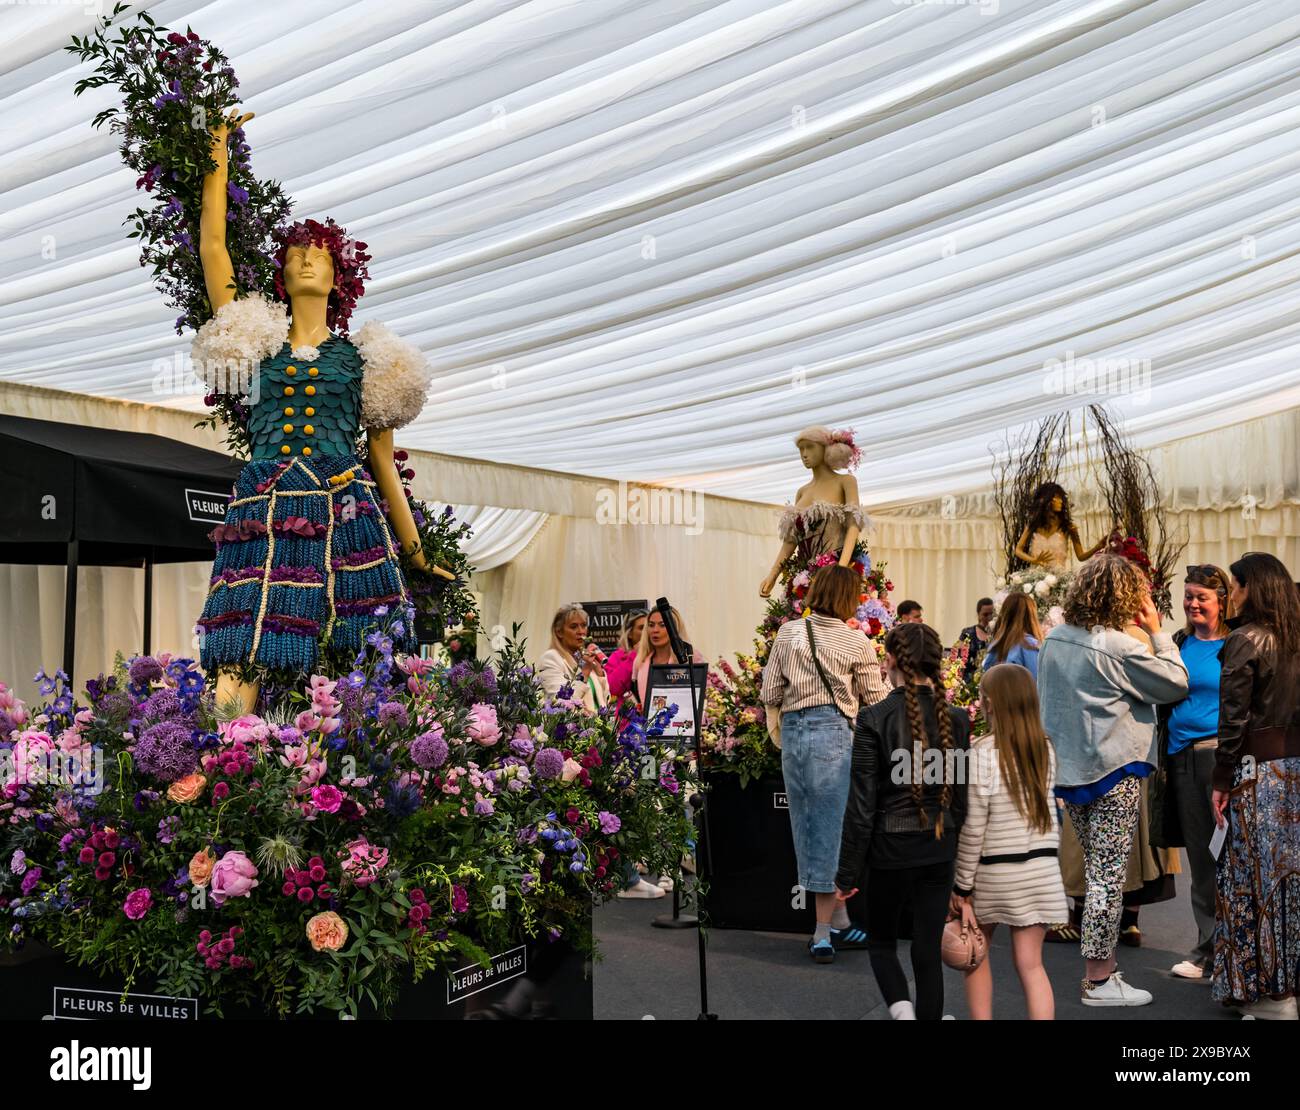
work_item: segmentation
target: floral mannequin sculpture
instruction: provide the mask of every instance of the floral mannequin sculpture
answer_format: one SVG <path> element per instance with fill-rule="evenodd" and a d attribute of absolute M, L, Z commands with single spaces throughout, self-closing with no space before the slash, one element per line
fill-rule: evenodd
<path fill-rule="evenodd" d="M 1019 538 L 1015 550 L 1015 555 L 1029 565 L 1063 573 L 1070 569 L 1070 546 L 1080 563 L 1100 551 L 1106 542 L 1104 538 L 1088 550 L 1084 550 L 1076 527 L 1071 518 L 1068 496 L 1059 484 L 1048 482 L 1039 486 L 1035 491 L 1028 521 Z"/>
<path fill-rule="evenodd" d="M 783 569 L 797 551 L 802 562 L 827 552 L 837 553 L 839 565 L 850 566 L 862 529 L 869 523 L 860 505 L 857 483 L 853 475 L 841 472 L 856 466 L 861 456 L 850 429 L 834 431 L 814 425 L 798 433 L 795 438 L 802 464 L 812 472 L 812 480 L 798 490 L 794 504 L 782 513 L 779 525 L 782 546 L 776 560 L 760 585 L 760 597 L 769 597 Z"/>
<path fill-rule="evenodd" d="M 350 340 L 347 331 L 350 314 L 363 289 L 369 255 L 332 220 L 300 222 L 275 234 L 279 247 L 275 302 L 257 292 L 238 298 L 226 240 L 228 140 L 252 116 L 243 114 L 213 128 L 211 154 L 215 167 L 203 180 L 199 254 L 213 317 L 198 330 L 193 346 L 195 369 L 215 393 L 237 391 L 245 399 L 250 460 L 239 476 L 224 522 L 212 533 L 218 549 L 208 598 L 199 623 L 202 666 L 217 675 L 217 706 L 251 712 L 264 674 L 302 674 L 315 667 L 321 651 L 356 654 L 366 634 L 391 613 L 399 646 L 414 647 L 409 593 L 400 562 L 403 553 L 421 570 L 427 569 L 415 525 L 394 463 L 392 431 L 418 416 L 432 375 L 421 353 L 378 324 L 368 323 Z M 366 428 L 368 471 L 356 457 L 360 429 Z"/>

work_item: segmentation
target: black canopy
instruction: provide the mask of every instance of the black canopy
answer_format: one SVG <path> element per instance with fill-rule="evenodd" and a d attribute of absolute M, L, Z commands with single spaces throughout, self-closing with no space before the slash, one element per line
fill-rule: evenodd
<path fill-rule="evenodd" d="M 149 650 L 153 563 L 211 560 L 214 548 L 207 534 L 224 519 L 226 502 L 242 464 L 222 454 L 160 436 L 0 415 L 0 468 L 6 492 L 0 499 L 0 563 L 61 564 L 69 567 L 65 624 L 64 669 L 71 676 L 75 626 L 76 570 L 79 565 L 145 566 L 145 606 L 145 651 Z"/>

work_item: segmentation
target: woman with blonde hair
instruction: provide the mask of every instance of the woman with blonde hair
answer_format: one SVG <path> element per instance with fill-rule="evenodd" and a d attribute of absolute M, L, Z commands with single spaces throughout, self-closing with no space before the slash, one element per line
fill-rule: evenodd
<path fill-rule="evenodd" d="M 1037 608 L 1030 596 L 1021 592 L 1013 592 L 1006 597 L 997 616 L 993 632 L 983 658 L 982 668 L 986 671 L 1000 663 L 1012 663 L 1025 667 L 1036 680 L 1042 634 L 1037 615 Z"/>
<path fill-rule="evenodd" d="M 638 711 L 643 707 L 649 679 L 649 669 L 652 664 L 669 665 L 695 661 L 693 646 L 689 643 L 682 615 L 671 605 L 669 609 L 679 637 L 688 656 L 687 660 L 679 660 L 674 653 L 662 613 L 657 609 L 652 609 L 647 616 L 642 629 L 633 664 L 632 691 L 635 695 Z"/>
<path fill-rule="evenodd" d="M 1103 554 L 1090 558 L 1075 575 L 1064 604 L 1065 623 L 1051 629 L 1041 647 L 1038 680 L 1044 727 L 1054 744 L 1058 763 L 1057 796 L 1063 799 L 1084 856 L 1085 885 L 1081 948 L 1087 965 L 1080 998 L 1085 1006 L 1141 1006 L 1153 1001 L 1151 993 L 1129 986 L 1117 969 L 1113 954 L 1118 940 L 1126 869 L 1139 819 L 1143 782 L 1156 768 L 1155 706 L 1181 700 L 1188 692 L 1188 672 L 1171 637 L 1160 630 L 1160 620 L 1142 570 L 1121 555 Z M 1133 621 L 1151 637 L 1151 650 L 1122 631 Z"/>
<path fill-rule="evenodd" d="M 1030 670 L 1015 663 L 1005 663 L 991 667 L 980 682 L 980 702 L 991 732 L 972 743 L 972 774 L 967 793 L 967 811 L 959 842 L 952 908 L 966 926 L 982 928 L 988 947 L 998 923 L 1011 928 L 1012 959 L 1025 996 L 1030 1020 L 1054 1019 L 1054 996 L 1041 960 L 1047 926 L 1068 919 L 1068 908 L 1058 860 L 1060 826 L 1053 792 L 1056 758 L 1042 725 L 1036 685 Z M 989 958 L 966 974 L 965 985 L 970 1015 L 979 1021 L 992 1019 L 993 982 Z"/>
<path fill-rule="evenodd" d="M 594 714 L 609 701 L 610 693 L 604 670 L 604 656 L 598 647 L 588 640 L 589 617 L 579 603 L 570 603 L 558 609 L 552 621 L 550 647 L 539 659 L 536 674 L 547 694 L 553 698 L 563 687 L 570 687 L 573 696 L 588 713 Z"/>

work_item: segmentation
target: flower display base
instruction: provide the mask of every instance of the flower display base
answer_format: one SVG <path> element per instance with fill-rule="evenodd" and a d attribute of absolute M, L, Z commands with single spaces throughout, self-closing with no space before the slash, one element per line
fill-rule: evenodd
<path fill-rule="evenodd" d="M 590 1020 L 594 1017 L 593 984 L 589 962 L 568 943 L 535 943 L 497 954 L 488 970 L 471 964 L 451 975 L 429 974 L 403 988 L 388 1017 L 397 1020 Z M 92 968 L 74 966 L 60 953 L 33 942 L 20 952 L 0 957 L 0 1020 L 113 1020 L 178 1021 L 210 1020 L 216 1017 L 201 1000 L 160 995 L 151 981 L 138 981 L 124 997 L 122 979 L 98 976 Z M 222 1017 L 227 1020 L 266 1020 L 269 1015 L 264 1007 L 230 999 L 224 1003 Z M 333 1010 L 288 1017 L 300 1020 L 338 1020 Z M 363 1005 L 358 1017 L 372 1020 L 378 1016 L 373 1009 Z"/>
<path fill-rule="evenodd" d="M 812 934 L 815 923 L 814 896 L 797 888 L 798 874 L 783 777 L 779 775 L 752 781 L 743 789 L 736 774 L 715 772 L 704 775 L 709 788 L 708 825 L 700 848 L 709 868 L 706 908 L 709 927 Z M 856 921 L 865 922 L 865 898 L 861 893 L 849 901 L 849 915 Z"/>

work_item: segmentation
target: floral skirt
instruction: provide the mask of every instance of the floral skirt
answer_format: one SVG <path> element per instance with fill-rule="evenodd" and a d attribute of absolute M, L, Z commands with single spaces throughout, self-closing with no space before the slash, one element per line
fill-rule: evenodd
<path fill-rule="evenodd" d="M 1214 944 L 1213 997 L 1222 1002 L 1250 1003 L 1264 997 L 1296 997 L 1300 970 L 1300 757 L 1256 763 L 1253 777 L 1247 777 L 1239 764 L 1229 800 L 1229 834 L 1218 862 L 1216 927 Z"/>
<path fill-rule="evenodd" d="M 209 592 L 198 626 L 201 665 L 208 671 L 227 669 L 252 677 L 265 670 L 303 674 L 316 665 L 321 649 L 356 654 L 369 631 L 384 622 L 385 612 L 403 615 L 410 601 L 396 546 L 373 480 L 353 455 L 323 455 L 309 458 L 251 460 L 240 473 L 224 522 L 210 534 L 218 547 Z M 413 650 L 410 621 L 404 619 L 398 649 Z"/>

